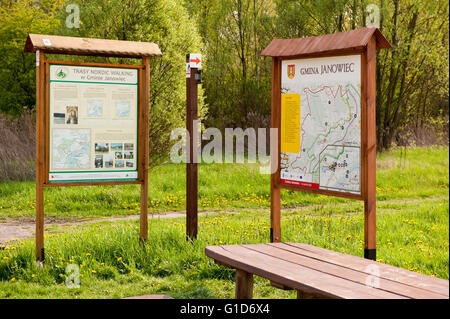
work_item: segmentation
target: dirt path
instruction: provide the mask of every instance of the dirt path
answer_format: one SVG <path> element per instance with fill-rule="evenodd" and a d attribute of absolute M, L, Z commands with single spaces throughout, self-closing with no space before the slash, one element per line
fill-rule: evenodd
<path fill-rule="evenodd" d="M 5 245 L 6 242 L 15 239 L 25 239 L 34 237 L 35 229 L 35 221 L 31 219 L 20 219 L 16 220 L 8 219 L 4 222 L 0 223 L 0 245 Z M 50 226 L 75 226 L 81 224 L 103 221 L 130 220 L 139 219 L 140 215 L 131 215 L 127 216 L 123 216 L 99 218 L 74 220 L 72 221 L 53 219 L 49 219 L 44 222 L 46 228 Z M 171 218 L 184 217 L 186 212 L 168 212 L 166 213 L 149 215 L 149 219 Z M 208 212 L 199 212 L 199 216 L 206 215 L 224 213 L 232 213 L 236 211 L 210 211 Z"/>
<path fill-rule="evenodd" d="M 21 218 L 17 219 L 7 218 L 5 222 L 0 222 L 0 246 L 5 245 L 6 241 L 14 239 L 25 239 L 34 237 L 35 227 L 35 223 L 34 219 L 26 218 Z M 80 224 L 97 222 L 102 221 L 129 220 L 139 219 L 139 215 L 130 215 L 124 216 L 85 219 L 71 220 L 66 220 L 50 218 L 45 220 L 45 225 L 46 229 L 54 226 L 63 228 L 56 230 L 59 232 L 64 231 L 64 227 L 68 228 L 71 226 L 75 226 Z M 439 200 L 446 200 L 449 198 L 445 196 L 438 196 L 434 197 L 424 198 L 402 199 L 390 200 L 388 204 L 403 203 L 407 202 L 410 204 L 417 202 L 423 202 Z M 184 217 L 186 212 L 165 212 L 167 213 L 155 214 L 149 214 L 149 219 L 170 218 Z M 199 212 L 199 216 L 205 215 L 231 213 L 236 213 L 241 210 L 235 209 L 237 210 L 217 211 L 207 211 Z M 283 211 L 294 211 L 309 208 L 311 211 L 313 207 L 319 205 L 305 205 L 307 206 L 287 207 L 283 208 Z M 268 208 L 246 208 L 245 211 L 261 211 L 268 210 Z M 390 209 L 385 209 L 383 213 L 389 213 Z M 380 205 L 384 204 L 381 200 Z"/>

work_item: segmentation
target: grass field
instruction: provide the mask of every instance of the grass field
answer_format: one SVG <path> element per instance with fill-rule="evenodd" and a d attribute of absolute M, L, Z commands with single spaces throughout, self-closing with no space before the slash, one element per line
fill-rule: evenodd
<path fill-rule="evenodd" d="M 149 220 L 149 242 L 143 246 L 138 245 L 138 222 L 133 220 L 123 221 L 104 221 L 81 225 L 65 233 L 48 234 L 46 240 L 46 262 L 42 269 L 34 264 L 34 240 L 13 240 L 0 254 L 0 298 L 115 298 L 141 294 L 164 293 L 176 298 L 232 298 L 234 293 L 234 271 L 217 265 L 203 254 L 206 245 L 267 242 L 269 237 L 269 176 L 259 174 L 258 167 L 248 165 L 212 164 L 199 166 L 199 210 L 228 212 L 199 217 L 199 239 L 192 243 L 185 240 L 184 219 L 159 219 L 155 213 Z M 377 261 L 449 280 L 449 147 L 432 147 L 390 151 L 378 155 L 377 174 Z M 362 202 L 282 190 L 282 240 L 302 242 L 359 256 L 363 256 L 363 207 Z M 72 219 L 137 214 L 139 207 L 139 190 L 137 186 L 81 187 L 47 189 L 45 194 L 46 202 L 46 216 L 59 219 Z M 150 209 L 152 213 L 167 211 L 184 210 L 185 170 L 184 165 L 165 165 L 152 170 L 150 174 Z M 19 217 L 30 218 L 34 215 L 34 186 L 32 182 L 0 184 L 0 218 L 6 220 Z M 255 277 L 255 298 L 295 298 L 295 293 L 272 288 L 268 281 Z M 64 284 L 67 277 L 65 270 L 68 263 L 80 266 L 81 289 L 69 289 Z"/>

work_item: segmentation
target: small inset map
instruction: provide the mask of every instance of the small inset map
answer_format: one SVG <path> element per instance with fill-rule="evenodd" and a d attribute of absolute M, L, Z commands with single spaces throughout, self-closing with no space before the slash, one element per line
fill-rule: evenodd
<path fill-rule="evenodd" d="M 52 134 L 52 169 L 86 169 L 90 168 L 90 129 L 53 129 Z"/>
<path fill-rule="evenodd" d="M 87 110 L 87 116 L 96 118 L 97 117 L 101 117 L 103 114 L 103 102 L 100 100 L 88 100 L 87 103 L 88 103 Z"/>
<path fill-rule="evenodd" d="M 130 116 L 130 109 L 131 111 L 130 102 L 128 101 L 116 101 L 115 106 L 115 116 L 118 118 L 126 118 Z"/>
<path fill-rule="evenodd" d="M 360 148 L 355 146 L 329 145 L 320 153 L 319 166 L 319 183 L 321 188 L 340 191 L 344 191 L 360 193 L 360 167 L 359 163 L 360 159 Z"/>

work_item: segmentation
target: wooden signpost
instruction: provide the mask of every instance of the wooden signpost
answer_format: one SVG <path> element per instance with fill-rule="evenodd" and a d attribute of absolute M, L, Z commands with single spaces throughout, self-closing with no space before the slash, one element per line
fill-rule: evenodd
<path fill-rule="evenodd" d="M 198 85 L 201 81 L 201 54 L 186 54 L 186 128 L 189 135 L 188 149 L 186 163 L 186 235 L 187 239 L 196 239 L 198 232 L 198 166 L 197 139 L 195 138 L 199 132 L 196 132 L 197 128 L 194 124 L 198 119 Z"/>
<path fill-rule="evenodd" d="M 150 56 L 162 56 L 157 44 L 151 43 L 30 34 L 26 41 L 25 52 L 36 52 L 36 249 L 36 256 L 39 261 L 44 261 L 44 188 L 66 186 L 108 185 L 141 184 L 140 240 L 145 241 L 148 237 L 148 200 L 149 120 Z M 45 54 L 57 54 L 131 58 L 142 59 L 142 65 L 132 65 L 59 61 L 47 60 Z"/>
<path fill-rule="evenodd" d="M 296 39 L 275 39 L 262 51 L 261 56 L 272 56 L 272 92 L 271 127 L 279 130 L 278 140 L 271 141 L 271 163 L 276 166 L 271 177 L 271 242 L 281 242 L 281 188 L 332 196 L 336 196 L 364 201 L 364 258 L 376 260 L 376 110 L 376 90 L 375 86 L 376 66 L 376 50 L 390 48 L 390 44 L 377 28 L 364 28 L 355 30 L 321 36 Z"/>

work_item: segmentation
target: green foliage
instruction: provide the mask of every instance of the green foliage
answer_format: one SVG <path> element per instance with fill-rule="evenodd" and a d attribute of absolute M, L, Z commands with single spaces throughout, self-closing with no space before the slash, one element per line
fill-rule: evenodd
<path fill-rule="evenodd" d="M 0 112 L 7 113 L 13 115 L 18 115 L 22 112 L 24 108 L 33 109 L 35 104 L 35 59 L 34 54 L 24 53 L 24 47 L 26 38 L 29 33 L 41 33 L 45 34 L 52 33 L 59 25 L 59 21 L 55 16 L 56 9 L 61 2 L 60 0 L 46 0 L 37 2 L 30 0 L 20 0 L 16 1 L 0 0 L 0 79 Z"/>
<path fill-rule="evenodd" d="M 185 8 L 176 0 L 105 1 L 64 1 L 41 1 L 39 6 L 30 1 L 9 2 L 3 0 L 0 13 L 0 36 L 2 51 L 7 53 L 1 56 L 0 76 L 5 80 L 0 83 L 0 109 L 4 112 L 19 114 L 24 106 L 30 109 L 34 108 L 35 86 L 34 58 L 32 54 L 22 52 L 27 33 L 37 33 L 136 41 L 153 42 L 159 45 L 162 52 L 162 58 L 158 57 L 151 59 L 150 126 L 150 151 L 153 160 L 157 161 L 167 154 L 171 144 L 170 137 L 171 130 L 176 127 L 184 127 L 185 109 L 185 54 L 199 52 L 202 45 L 202 41 L 197 31 L 196 23 L 190 19 Z M 91 61 L 134 64 L 141 62 L 131 59 L 102 58 L 51 55 L 46 58 L 80 61 Z M 80 11 L 80 28 L 67 28 L 66 23 L 69 14 L 66 10 L 68 4 L 78 4 Z M 203 91 L 200 89 L 199 96 L 200 119 L 206 115 L 207 109 L 203 100 Z"/>
<path fill-rule="evenodd" d="M 51 234 L 46 239 L 46 259 L 41 269 L 34 262 L 34 240 L 12 240 L 4 250 L 0 250 L 0 298 L 117 298 L 147 294 L 167 294 L 175 298 L 233 298 L 234 288 L 234 270 L 216 264 L 204 254 L 205 246 L 213 245 L 265 243 L 269 237 L 270 224 L 269 209 L 259 210 L 241 210 L 237 212 L 199 217 L 199 236 L 195 242 L 185 240 L 185 219 L 149 219 L 149 241 L 143 245 L 138 244 L 139 226 L 137 221 L 107 221 L 79 226 L 78 230 L 62 234 Z M 377 257 L 380 262 L 448 280 L 448 235 L 448 199 L 429 199 L 419 201 L 390 202 L 390 206 L 377 207 Z M 284 211 L 281 222 L 283 241 L 305 243 L 362 257 L 364 244 L 364 215 L 362 209 L 356 210 L 352 206 L 328 203 L 324 205 L 310 205 Z M 282 290 L 271 287 L 269 281 L 255 275 L 254 298 L 295 298 L 295 292 Z M 65 271 L 68 264 L 79 265 L 81 288 L 69 289 L 64 285 L 68 275 Z"/>
<path fill-rule="evenodd" d="M 403 201 L 431 197 L 441 198 L 448 197 L 449 169 L 449 156 L 448 147 L 396 149 L 390 152 L 378 154 L 377 169 L 377 194 L 378 206 L 385 202 L 387 206 L 393 200 Z M 201 164 L 198 169 L 199 173 L 199 210 L 228 210 L 244 208 L 255 208 L 270 207 L 270 175 L 259 174 L 259 166 L 250 164 Z M 91 218 L 107 216 L 136 215 L 140 210 L 139 187 L 132 185 L 119 185 L 121 186 L 48 188 L 45 192 L 45 212 L 47 217 L 68 219 L 81 218 Z M 185 211 L 186 168 L 184 164 L 169 164 L 153 168 L 149 174 L 149 212 L 154 213 L 169 211 Z M 35 185 L 31 182 L 0 183 L 0 218 L 16 218 L 20 217 L 35 218 Z M 358 211 L 363 205 L 358 201 L 351 201 L 336 197 L 325 197 L 307 193 L 283 190 L 282 197 L 282 206 L 286 208 L 302 205 L 321 205 L 325 200 L 332 205 L 342 205 Z"/>
<path fill-rule="evenodd" d="M 270 80 L 271 76 L 270 59 L 263 59 L 258 56 L 262 49 L 274 38 L 295 38 L 339 32 L 364 27 L 369 16 L 368 5 L 377 5 L 380 13 L 380 29 L 394 47 L 390 50 L 382 50 L 377 53 L 377 137 L 379 150 L 385 150 L 394 145 L 410 145 L 431 133 L 439 135 L 448 125 L 448 55 L 448 1 L 422 1 L 402 0 L 386 1 L 328 0 L 302 1 L 278 0 L 271 1 L 259 0 L 228 0 L 222 1 L 210 0 L 206 1 L 186 1 L 186 5 L 193 16 L 197 19 L 200 31 L 205 42 L 206 58 L 208 68 L 205 74 L 205 85 L 210 112 L 207 124 L 220 128 L 236 126 L 245 127 L 268 127 L 270 114 Z M 430 143 L 444 140 L 439 136 Z"/>
<path fill-rule="evenodd" d="M 150 134 L 150 150 L 155 160 L 166 154 L 170 144 L 169 134 L 172 128 L 184 126 L 185 91 L 184 66 L 186 53 L 194 52 L 203 53 L 203 88 L 200 92 L 201 117 L 205 119 L 208 112 L 207 126 L 224 127 L 270 127 L 271 59 L 259 57 L 260 52 L 274 38 L 302 37 L 349 30 L 365 26 L 369 14 L 367 6 L 372 3 L 378 6 L 380 13 L 380 29 L 394 47 L 389 50 L 380 50 L 377 55 L 377 138 L 379 151 L 395 145 L 413 144 L 435 127 L 444 132 L 448 125 L 449 77 L 448 1 L 380 0 L 303 0 L 299 1 L 281 0 L 210 0 L 203 1 L 149 0 L 110 1 L 104 0 L 76 0 L 14 1 L 0 0 L 0 78 L 0 112 L 18 115 L 25 108 L 34 108 L 34 55 L 22 53 L 27 33 L 45 33 L 124 40 L 151 41 L 159 44 L 164 57 L 152 59 Z M 80 9 L 80 28 L 67 28 L 65 23 L 69 13 L 65 11 L 68 4 L 78 4 Z M 72 60 L 136 63 L 136 60 L 63 57 Z M 438 134 L 435 140 L 445 143 L 446 135 Z"/>
<path fill-rule="evenodd" d="M 205 64 L 207 68 L 204 73 L 204 84 L 209 111 L 207 125 L 223 129 L 227 127 L 269 127 L 270 121 L 270 61 L 259 56 L 260 52 L 271 40 L 271 18 L 269 14 L 273 9 L 273 3 L 269 1 L 235 0 L 220 1 L 216 0 L 211 0 L 206 2 L 194 1 L 185 1 L 190 13 L 198 22 L 200 31 L 205 43 Z"/>
<path fill-rule="evenodd" d="M 196 24 L 190 19 L 185 8 L 175 0 L 165 1 L 161 0 L 113 1 L 84 1 L 66 1 L 66 3 L 78 3 L 80 10 L 80 29 L 74 29 L 61 28 L 61 33 L 65 35 L 135 41 L 154 42 L 161 48 L 162 57 L 151 58 L 150 120 L 150 150 L 152 165 L 157 164 L 169 150 L 171 145 L 170 133 L 173 128 L 185 126 L 185 54 L 198 52 L 202 46 L 202 41 L 198 33 Z M 200 119 L 206 115 L 207 109 L 203 101 L 203 94 L 200 89 L 199 98 Z M 108 58 L 106 62 L 137 63 L 126 59 Z M 63 9 L 60 13 L 61 20 L 65 19 L 67 15 Z"/>

